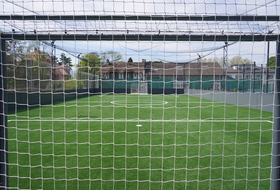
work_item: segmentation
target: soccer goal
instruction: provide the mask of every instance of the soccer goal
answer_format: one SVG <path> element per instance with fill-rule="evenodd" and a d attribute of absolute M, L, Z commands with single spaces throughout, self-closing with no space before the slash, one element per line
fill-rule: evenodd
<path fill-rule="evenodd" d="M 212 1 L 160 1 L 156 0 L 138 1 L 122 0 L 108 1 L 103 0 L 91 1 L 80 0 L 72 2 L 58 1 L 0 1 L 0 136 L 0 188 L 5 189 L 200 189 L 280 189 L 279 129 L 280 125 L 280 64 L 279 11 L 280 5 L 278 1 Z"/>

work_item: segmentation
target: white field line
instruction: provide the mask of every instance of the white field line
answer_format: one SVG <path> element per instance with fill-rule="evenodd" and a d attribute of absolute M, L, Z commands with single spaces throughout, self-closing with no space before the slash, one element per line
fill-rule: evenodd
<path fill-rule="evenodd" d="M 256 123 L 264 122 L 273 123 L 272 121 L 266 120 L 140 120 L 130 119 L 126 120 L 122 119 L 83 119 L 11 119 L 13 120 L 8 120 L 8 122 L 19 121 L 38 122 L 43 122 L 58 121 L 63 122 L 67 121 L 75 122 L 73 121 L 82 122 L 86 122 L 90 121 L 95 122 L 134 122 L 199 122 L 209 122 L 207 123 L 216 122 L 240 122 L 238 123 L 243 122 L 247 123 L 258 122 Z"/>
<path fill-rule="evenodd" d="M 109 95 L 113 95 L 115 97 L 122 97 L 130 95 L 131 94 L 120 94 L 108 93 L 104 93 L 100 95 L 99 96 L 99 97 L 103 97 Z M 145 93 L 145 95 L 146 95 L 146 94 Z"/>
<path fill-rule="evenodd" d="M 152 104 L 149 102 L 142 102 L 136 103 L 138 102 L 133 103 L 122 101 L 112 101 L 111 104 L 120 105 L 159 105 L 168 104 L 168 102 L 164 101 L 156 101 L 152 102 Z"/>
<path fill-rule="evenodd" d="M 65 104 L 69 103 L 73 104 L 71 103 L 110 103 L 113 101 L 67 101 L 69 102 L 65 102 Z"/>
<path fill-rule="evenodd" d="M 129 103 L 138 104 L 138 102 L 135 102 L 135 103 L 124 100 L 117 100 L 113 101 L 73 101 L 65 102 L 66 104 L 68 103 L 72 103 L 70 104 L 75 103 L 113 103 L 111 102 L 115 103 L 119 103 L 117 102 L 124 103 Z M 180 101 L 174 102 L 169 102 L 171 101 L 167 102 L 168 103 L 199 103 L 204 104 L 204 103 L 208 104 L 206 103 L 211 104 L 225 104 L 221 102 L 178 102 Z M 156 102 L 157 102 L 157 100 L 155 100 L 155 102 L 145 102 L 143 103 L 148 103 L 152 105 Z M 140 100 L 139 104 L 141 105 L 142 103 Z M 160 101 L 165 103 L 167 101 Z M 159 99 L 158 101 L 159 102 Z"/>
<path fill-rule="evenodd" d="M 117 96 L 118 97 L 133 96 L 138 95 L 142 95 L 140 96 L 146 95 L 151 96 L 151 94 L 143 93 L 133 93 L 129 94 L 123 93 L 115 93 L 117 94 L 110 92 L 108 93 L 103 93 L 99 95 L 99 97 L 103 97 L 109 95 L 113 95 L 115 98 Z M 155 96 L 159 96 L 157 95 L 152 95 Z"/>

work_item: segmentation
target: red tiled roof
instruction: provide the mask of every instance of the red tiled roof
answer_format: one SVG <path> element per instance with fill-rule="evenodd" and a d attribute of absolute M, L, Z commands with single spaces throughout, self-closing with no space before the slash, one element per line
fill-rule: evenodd
<path fill-rule="evenodd" d="M 115 71 L 116 72 L 123 73 L 127 71 L 132 71 L 136 73 L 140 73 L 143 72 L 144 68 L 144 63 L 140 62 L 127 63 L 125 62 L 117 62 L 119 63 L 115 63 L 107 64 L 103 65 L 100 70 L 100 73 L 107 73 Z"/>
<path fill-rule="evenodd" d="M 204 62 L 202 63 L 150 63 L 146 63 L 146 75 L 162 76 L 179 75 L 193 75 L 191 76 L 198 75 L 223 75 L 223 70 L 219 63 L 215 62 Z M 108 73 L 113 71 L 117 72 L 122 73 L 126 71 L 132 71 L 136 73 L 140 73 L 144 71 L 145 63 L 141 62 L 130 63 L 120 62 L 121 63 L 107 64 L 102 66 L 100 70 L 100 73 Z"/>
<path fill-rule="evenodd" d="M 48 53 L 35 49 L 34 51 L 27 56 L 24 60 L 39 60 L 48 67 L 50 68 L 53 67 L 52 71 L 55 75 L 55 79 L 58 80 L 64 79 L 67 76 L 71 76 L 69 72 L 66 69 L 70 66 L 64 65 L 60 65 L 56 62 L 52 63 L 51 57 Z M 41 60 L 39 59 L 42 54 L 44 59 L 45 60 Z"/>

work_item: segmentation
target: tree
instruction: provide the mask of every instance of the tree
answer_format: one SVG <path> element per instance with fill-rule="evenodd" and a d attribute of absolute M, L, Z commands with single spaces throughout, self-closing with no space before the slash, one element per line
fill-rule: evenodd
<path fill-rule="evenodd" d="M 224 59 L 222 58 L 215 57 L 213 58 L 205 58 L 201 59 L 201 62 L 216 62 L 220 64 L 222 67 L 224 63 Z"/>
<path fill-rule="evenodd" d="M 7 61 L 10 65 L 11 64 L 21 61 L 24 57 L 25 52 L 25 43 L 23 41 L 15 40 L 8 40 L 6 44 L 7 57 Z"/>
<path fill-rule="evenodd" d="M 45 82 L 40 81 L 44 79 L 49 79 L 51 75 L 51 69 L 47 68 L 45 63 L 49 61 L 50 57 L 48 53 L 39 50 L 40 45 L 41 44 L 33 41 L 28 42 L 16 40 L 11 40 L 6 42 L 7 58 L 7 75 L 10 78 L 7 78 L 8 88 L 12 89 L 16 88 L 22 90 L 31 90 L 39 88 L 43 88 Z"/>
<path fill-rule="evenodd" d="M 105 64 L 107 59 L 108 60 L 111 62 L 120 62 L 118 61 L 122 60 L 122 55 L 120 53 L 113 51 L 108 51 L 106 52 L 102 52 L 100 55 L 101 62 L 104 64 Z"/>
<path fill-rule="evenodd" d="M 276 67 L 276 56 L 273 56 L 269 58 L 268 64 L 268 68 L 271 69 L 275 69 Z"/>
<path fill-rule="evenodd" d="M 81 57 L 81 61 L 79 62 L 77 66 L 79 72 L 80 71 L 85 72 L 93 74 L 98 74 L 98 68 L 96 67 L 100 66 L 100 59 L 96 53 L 88 53 L 90 54 L 86 54 Z"/>
<path fill-rule="evenodd" d="M 223 58 L 213 57 L 215 58 L 209 58 L 208 57 L 207 62 L 220 62 L 218 63 L 222 62 L 221 63 L 223 62 Z"/>
<path fill-rule="evenodd" d="M 28 41 L 26 45 L 26 54 L 30 54 L 31 53 L 35 50 L 37 49 L 38 50 L 44 50 L 42 51 L 49 55 L 51 55 L 51 50 L 48 45 L 43 43 L 40 41 Z"/>
<path fill-rule="evenodd" d="M 8 78 L 7 79 L 7 85 L 8 89 L 13 89 L 14 87 L 15 80 L 17 77 L 25 75 L 25 70 L 18 70 L 16 65 L 24 59 L 24 45 L 25 45 L 22 41 L 16 40 L 10 40 L 6 42 L 6 52 L 7 68 L 6 66 L 7 72 L 6 70 Z"/>
<path fill-rule="evenodd" d="M 132 64 L 133 60 L 131 57 L 128 59 L 128 62 L 131 62 Z"/>
<path fill-rule="evenodd" d="M 70 57 L 65 57 L 67 56 L 63 53 L 61 53 L 58 63 L 60 65 L 68 65 L 66 66 L 72 67 L 73 65 L 72 66 L 72 61 Z"/>
<path fill-rule="evenodd" d="M 229 61 L 230 65 L 240 65 L 247 64 L 251 64 L 251 61 L 250 60 L 246 58 L 244 59 L 240 56 L 236 56 L 232 57 Z"/>

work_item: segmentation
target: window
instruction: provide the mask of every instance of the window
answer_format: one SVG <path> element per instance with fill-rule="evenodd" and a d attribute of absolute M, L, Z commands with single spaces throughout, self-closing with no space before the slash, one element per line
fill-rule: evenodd
<path fill-rule="evenodd" d="M 112 79 L 118 79 L 119 77 L 119 73 L 115 72 L 110 72 L 109 74 L 109 78 Z"/>
<path fill-rule="evenodd" d="M 124 74 L 124 78 L 131 79 L 133 79 L 133 72 L 125 72 Z"/>
<path fill-rule="evenodd" d="M 179 81 L 183 81 L 184 79 L 184 77 L 182 76 L 178 76 L 177 79 Z"/>

